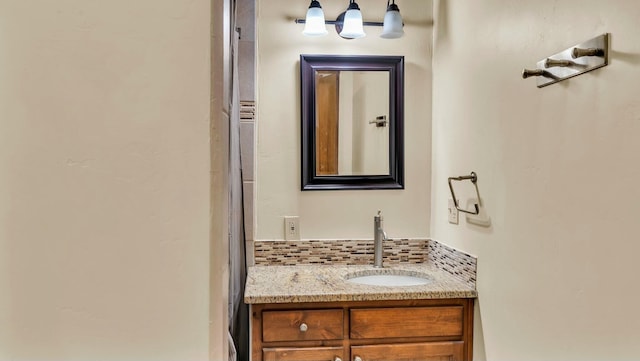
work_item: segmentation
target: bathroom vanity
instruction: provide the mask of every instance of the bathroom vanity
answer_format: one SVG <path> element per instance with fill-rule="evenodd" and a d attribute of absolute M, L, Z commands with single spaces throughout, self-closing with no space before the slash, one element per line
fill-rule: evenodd
<path fill-rule="evenodd" d="M 291 266 L 256 266 L 249 269 L 245 301 L 251 305 L 252 361 L 347 361 L 472 360 L 473 308 L 476 295 L 475 288 L 449 273 L 428 264 L 411 265 L 397 264 L 380 270 L 369 266 L 323 266 L 313 265 Z M 350 282 L 351 278 L 368 274 L 395 274 L 425 277 L 429 280 L 428 284 L 403 286 L 369 285 Z"/>
<path fill-rule="evenodd" d="M 254 361 L 328 361 L 351 360 L 355 361 L 424 360 L 472 360 L 473 299 L 463 299 L 385 301 L 293 304 L 265 304 L 252 306 L 252 356 Z"/>

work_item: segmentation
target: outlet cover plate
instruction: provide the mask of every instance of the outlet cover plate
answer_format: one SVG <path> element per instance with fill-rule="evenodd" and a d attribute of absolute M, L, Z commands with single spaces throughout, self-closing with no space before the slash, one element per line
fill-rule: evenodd
<path fill-rule="evenodd" d="M 284 216 L 284 226 L 285 240 L 289 241 L 292 240 L 300 240 L 299 217 L 297 216 Z"/>
<path fill-rule="evenodd" d="M 454 224 L 458 224 L 459 215 L 459 211 L 456 208 L 453 199 L 448 199 L 448 219 L 449 223 Z"/>

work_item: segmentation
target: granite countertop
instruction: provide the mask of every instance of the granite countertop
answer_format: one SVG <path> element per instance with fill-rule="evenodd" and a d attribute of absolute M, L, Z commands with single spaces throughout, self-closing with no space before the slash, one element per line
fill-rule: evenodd
<path fill-rule="evenodd" d="M 428 299 L 459 298 L 474 298 L 478 296 L 474 287 L 447 272 L 440 269 L 431 264 L 397 264 L 386 266 L 383 272 L 391 274 L 399 273 L 427 277 L 433 281 L 425 285 L 396 287 L 363 285 L 346 281 L 346 276 L 356 273 L 359 277 L 381 271 L 370 265 L 320 265 L 274 266 L 255 266 L 249 267 L 244 298 L 245 304 L 322 302 L 360 301 L 393 300 Z"/>

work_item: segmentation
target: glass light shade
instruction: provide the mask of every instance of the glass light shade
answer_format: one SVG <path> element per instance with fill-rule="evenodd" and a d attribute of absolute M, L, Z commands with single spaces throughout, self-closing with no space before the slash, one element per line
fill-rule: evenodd
<path fill-rule="evenodd" d="M 326 28 L 324 14 L 322 8 L 318 7 L 313 7 L 313 2 L 307 12 L 305 22 L 305 26 L 303 32 L 304 35 L 309 36 L 319 36 L 326 35 L 328 32 Z"/>
<path fill-rule="evenodd" d="M 398 8 L 394 3 L 388 9 L 385 15 L 383 23 L 383 31 L 380 37 L 388 39 L 399 38 L 404 35 L 403 26 L 403 21 Z"/>
<path fill-rule="evenodd" d="M 365 37 L 367 35 L 364 33 L 362 15 L 359 9 L 350 9 L 346 11 L 344 18 L 344 22 L 342 30 L 340 33 L 340 37 L 353 39 Z"/>

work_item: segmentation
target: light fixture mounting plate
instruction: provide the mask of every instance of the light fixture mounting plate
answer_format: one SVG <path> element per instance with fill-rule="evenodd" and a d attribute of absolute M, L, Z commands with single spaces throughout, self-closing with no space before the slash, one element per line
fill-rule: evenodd
<path fill-rule="evenodd" d="M 335 23 L 335 28 L 338 35 L 344 39 L 351 40 L 353 40 L 353 38 L 344 37 L 341 35 L 339 34 L 342 32 L 344 23 L 344 19 L 346 12 L 343 12 L 337 16 Z"/>

